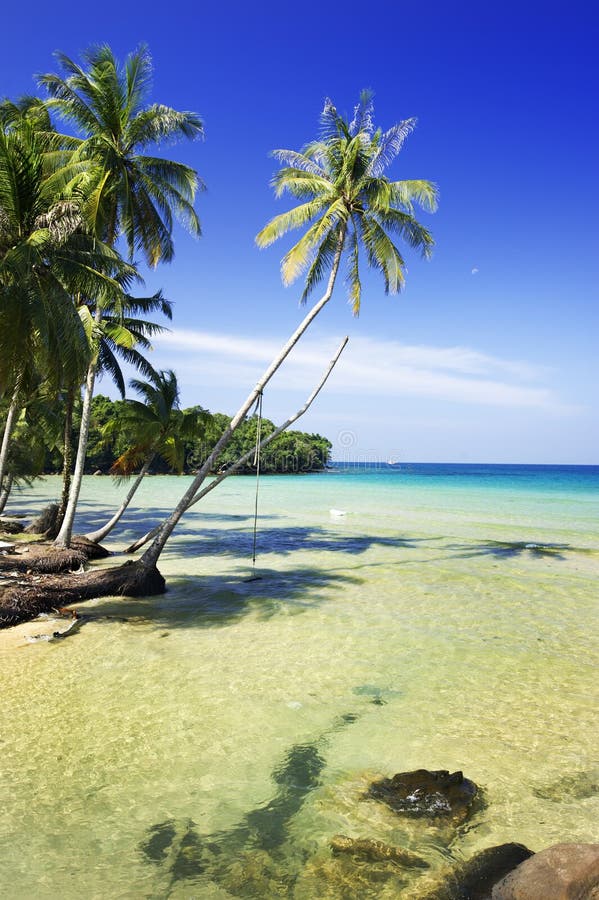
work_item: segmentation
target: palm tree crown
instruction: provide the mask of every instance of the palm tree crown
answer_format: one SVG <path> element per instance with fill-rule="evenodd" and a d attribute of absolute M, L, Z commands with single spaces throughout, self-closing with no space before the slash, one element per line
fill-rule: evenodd
<path fill-rule="evenodd" d="M 151 338 L 164 332 L 167 328 L 144 317 L 149 314 L 158 311 L 168 319 L 172 320 L 172 304 L 158 292 L 151 297 L 143 298 L 126 295 L 123 305 L 109 302 L 99 306 L 91 300 L 82 301 L 76 306 L 84 329 L 92 358 L 97 358 L 97 371 L 99 375 L 109 374 L 124 399 L 125 393 L 125 383 L 119 360 L 123 360 L 148 378 L 153 378 L 156 374 L 154 369 L 143 353 L 152 350 Z"/>
<path fill-rule="evenodd" d="M 281 264 L 284 284 L 292 283 L 302 272 L 307 271 L 302 303 L 306 300 L 314 287 L 331 270 L 338 250 L 348 250 L 348 288 L 354 314 L 359 314 L 362 291 L 359 268 L 360 246 L 365 253 L 368 264 L 382 273 L 387 293 L 397 293 L 403 287 L 405 262 L 394 240 L 397 235 L 428 258 L 434 242 L 430 232 L 415 219 L 414 211 L 415 203 L 432 212 L 437 208 L 437 188 L 431 181 L 419 180 L 392 181 L 382 173 L 398 154 L 406 138 L 415 127 L 416 119 L 404 120 L 384 132 L 373 125 L 372 92 L 363 91 L 350 123 L 340 114 L 328 99 L 321 116 L 321 137 L 299 151 L 275 150 L 273 156 L 286 165 L 274 175 L 273 183 L 277 197 L 285 191 L 304 202 L 294 208 L 273 218 L 256 237 L 259 247 L 266 247 L 291 229 L 308 226 L 303 236 L 285 255 Z"/>
<path fill-rule="evenodd" d="M 113 474 L 127 476 L 151 455 L 157 453 L 164 458 L 172 469 L 179 473 L 183 470 L 185 459 L 185 441 L 197 436 L 199 431 L 212 419 L 208 412 L 197 407 L 184 411 L 180 409 L 179 390 L 175 373 L 171 370 L 152 372 L 147 381 L 132 379 L 129 384 L 143 398 L 143 402 L 131 399 L 126 401 L 118 421 L 110 420 L 105 429 L 105 437 L 113 437 L 122 434 L 129 441 L 129 446 L 115 462 L 111 470 Z"/>
<path fill-rule="evenodd" d="M 193 234 L 200 234 L 200 224 L 193 207 L 196 191 L 203 186 L 196 172 L 186 165 L 141 153 L 162 141 L 203 136 L 203 123 L 195 113 L 178 111 L 160 104 L 145 105 L 151 83 L 152 65 L 148 50 L 144 45 L 128 56 L 124 66 L 120 66 L 110 48 L 106 45 L 91 48 L 84 55 L 87 71 L 61 52 L 56 56 L 66 77 L 53 74 L 40 75 L 39 81 L 50 93 L 48 105 L 82 134 L 83 138 L 70 138 L 61 134 L 56 153 L 65 162 L 63 178 L 75 178 L 85 171 L 89 175 L 87 213 L 95 225 L 96 233 L 111 245 L 121 233 L 125 238 L 130 256 L 140 249 L 150 265 L 171 260 L 174 254 L 171 233 L 174 213 Z"/>
<path fill-rule="evenodd" d="M 39 359 L 43 370 L 55 373 L 59 363 L 73 372 L 87 366 L 87 352 L 80 323 L 72 296 L 94 296 L 99 304 L 110 301 L 117 306 L 124 301 L 123 291 L 135 278 L 135 269 L 123 262 L 115 251 L 86 233 L 79 202 L 65 199 L 44 175 L 44 144 L 31 122 L 23 118 L 0 130 L 0 356 L 0 381 L 10 385 L 27 360 Z"/>

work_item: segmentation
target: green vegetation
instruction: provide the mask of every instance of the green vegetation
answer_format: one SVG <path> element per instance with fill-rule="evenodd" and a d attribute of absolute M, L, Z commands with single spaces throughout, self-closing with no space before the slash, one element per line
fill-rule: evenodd
<path fill-rule="evenodd" d="M 288 431 L 276 436 L 261 455 L 260 467 L 262 474 L 293 474 L 323 470 L 330 460 L 332 445 L 328 439 L 318 434 L 311 434 L 299 431 Z M 219 457 L 218 471 L 226 470 L 255 447 L 258 420 L 255 415 L 241 423 L 231 441 Z M 196 470 L 203 465 L 214 442 L 212 441 L 193 450 L 190 457 Z M 230 424 L 231 418 L 218 413 L 213 415 L 213 438 L 223 433 Z M 261 425 L 262 441 L 275 431 L 274 422 L 263 418 Z M 255 465 L 250 460 L 239 471 L 247 474 L 255 472 Z"/>
<path fill-rule="evenodd" d="M 89 474 L 99 470 L 104 474 L 129 475 L 139 470 L 146 458 L 139 452 L 139 442 L 128 410 L 144 405 L 132 400 L 112 400 L 101 394 L 93 398 L 85 472 Z M 196 436 L 183 437 L 176 446 L 167 439 L 161 453 L 158 449 L 150 468 L 150 473 L 161 474 L 176 473 L 191 474 L 204 463 L 215 441 L 230 422 L 230 417 L 220 413 L 208 414 L 198 406 L 181 411 L 181 416 L 200 418 Z M 261 456 L 261 473 L 266 474 L 293 474 L 323 470 L 330 460 L 331 442 L 321 435 L 289 430 L 275 438 Z M 252 416 L 242 424 L 213 471 L 225 470 L 236 462 L 238 458 L 255 448 L 257 419 Z M 60 450 L 56 447 L 47 451 L 39 472 L 54 474 L 60 472 L 62 462 Z M 266 437 L 275 430 L 274 423 L 265 418 L 262 422 L 262 437 Z M 241 468 L 240 472 L 246 474 L 255 473 L 255 467 L 250 462 Z M 75 417 L 74 436 L 77 440 L 79 416 Z M 171 446 L 177 455 L 170 455 Z"/>

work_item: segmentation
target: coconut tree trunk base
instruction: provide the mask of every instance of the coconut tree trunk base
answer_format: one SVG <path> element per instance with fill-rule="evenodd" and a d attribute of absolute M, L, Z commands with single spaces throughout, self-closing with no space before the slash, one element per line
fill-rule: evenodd
<path fill-rule="evenodd" d="M 19 573 L 40 575 L 64 573 L 69 572 L 73 573 L 81 569 L 89 559 L 103 559 L 111 554 L 103 546 L 87 540 L 84 536 L 74 536 L 70 549 L 58 548 L 51 543 L 46 541 L 24 544 L 17 544 L 13 552 L 0 555 L 0 574 Z"/>
<path fill-rule="evenodd" d="M 95 598 L 111 596 L 146 597 L 164 593 L 166 588 L 164 579 L 156 567 L 143 565 L 138 561 L 130 561 L 120 566 L 95 570 L 82 574 L 67 574 L 47 576 L 41 581 L 29 581 L 6 587 L 0 597 L 0 628 L 5 628 L 34 618 L 41 613 L 50 611 L 69 604 Z"/>
<path fill-rule="evenodd" d="M 74 535 L 71 540 L 71 549 L 75 550 L 84 554 L 88 560 L 94 560 L 107 558 L 111 555 L 110 551 L 100 544 L 92 540 L 83 535 Z"/>
<path fill-rule="evenodd" d="M 9 518 L 0 517 L 0 534 L 19 534 L 24 531 L 24 527 L 22 523 Z"/>
<path fill-rule="evenodd" d="M 80 569 L 87 561 L 85 554 L 75 550 L 59 550 L 50 546 L 46 543 L 29 544 L 25 552 L 18 548 L 13 552 L 0 556 L 0 575 L 9 576 L 13 573 L 37 576 L 67 572 L 71 573 Z"/>

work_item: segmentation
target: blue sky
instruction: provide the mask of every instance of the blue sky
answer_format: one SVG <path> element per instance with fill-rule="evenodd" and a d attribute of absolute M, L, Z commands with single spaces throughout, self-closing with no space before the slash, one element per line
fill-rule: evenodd
<path fill-rule="evenodd" d="M 207 141 L 165 150 L 197 168 L 209 187 L 197 203 L 205 235 L 198 243 L 177 230 L 175 262 L 147 275 L 150 289 L 161 288 L 176 303 L 172 334 L 157 342 L 152 363 L 178 371 L 184 403 L 234 413 L 276 348 L 301 318 L 298 287 L 282 288 L 278 263 L 288 243 L 257 251 L 253 236 L 286 202 L 275 200 L 268 183 L 277 165 L 268 155 L 274 147 L 298 148 L 316 135 L 323 99 L 329 95 L 340 109 L 350 114 L 362 87 L 374 89 L 376 122 L 385 128 L 404 117 L 418 116 L 418 125 L 389 173 L 395 178 L 425 177 L 438 183 L 442 202 L 435 216 L 422 215 L 437 240 L 433 259 L 426 263 L 408 254 L 407 290 L 398 297 L 386 297 L 378 277 L 366 277 L 362 314 L 353 320 L 342 286 L 265 396 L 265 414 L 277 420 L 301 405 L 344 333 L 351 340 L 325 392 L 298 426 L 330 436 L 340 457 L 432 461 L 598 463 L 599 440 L 597 420 L 598 268 L 597 13 L 589 2 L 427 3 L 381 2 L 374 7 L 331 4 L 310 7 L 270 3 L 173 3 L 152 10 L 150 4 L 104 2 L 101 7 L 58 3 L 14 5 L 3 15 L 4 35 L 0 94 L 12 96 L 35 91 L 32 73 L 56 70 L 52 54 L 57 48 L 74 57 L 91 43 L 108 42 L 121 57 L 144 40 L 149 45 L 155 64 L 154 100 L 203 115 Z"/>

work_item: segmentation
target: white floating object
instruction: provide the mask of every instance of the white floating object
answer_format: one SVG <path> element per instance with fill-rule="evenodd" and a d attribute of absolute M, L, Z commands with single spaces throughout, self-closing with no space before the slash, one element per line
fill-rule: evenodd
<path fill-rule="evenodd" d="M 346 511 L 341 509 L 331 508 L 329 511 L 330 515 L 334 517 L 342 517 L 346 515 Z"/>
<path fill-rule="evenodd" d="M 296 701 L 290 701 L 286 704 L 289 709 L 297 710 L 302 708 L 302 704 L 300 702 Z"/>

